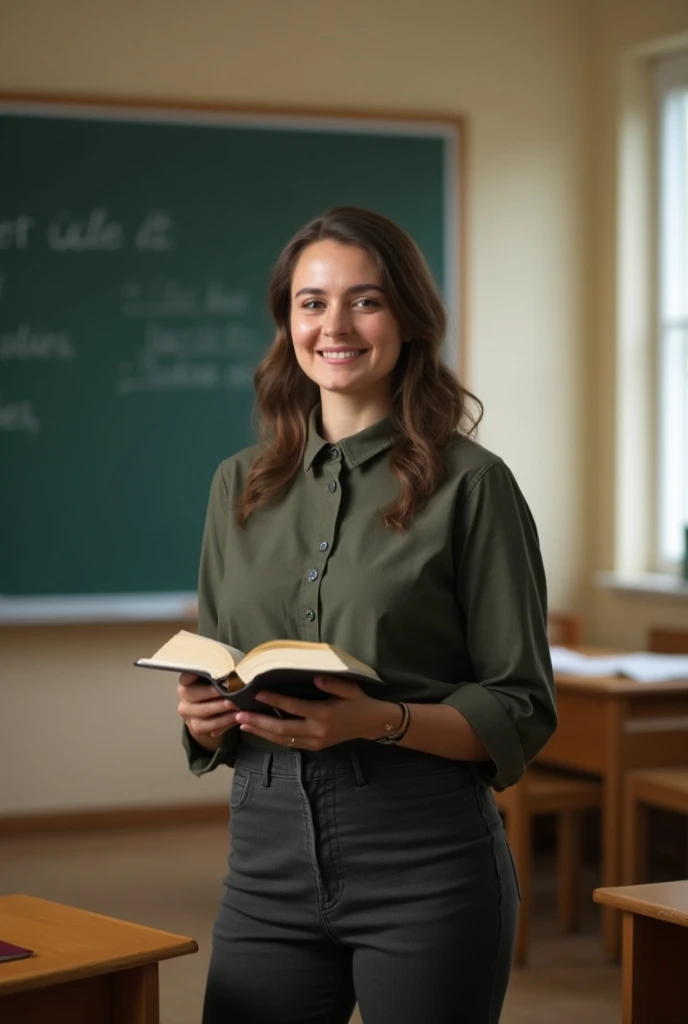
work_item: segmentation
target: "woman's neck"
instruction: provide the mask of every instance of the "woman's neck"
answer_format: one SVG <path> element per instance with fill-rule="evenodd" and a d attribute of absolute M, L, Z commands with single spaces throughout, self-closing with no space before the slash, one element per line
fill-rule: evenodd
<path fill-rule="evenodd" d="M 330 442 L 335 442 L 359 432 L 390 415 L 392 408 L 391 396 L 387 394 L 364 398 L 363 396 L 337 394 L 321 390 L 321 407 L 322 429 L 324 439 Z"/>

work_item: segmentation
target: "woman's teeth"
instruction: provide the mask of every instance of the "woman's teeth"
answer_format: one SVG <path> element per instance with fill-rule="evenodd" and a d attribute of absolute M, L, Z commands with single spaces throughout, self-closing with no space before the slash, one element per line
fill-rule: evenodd
<path fill-rule="evenodd" d="M 340 360 L 351 359 L 362 353 L 361 350 L 350 350 L 348 351 L 326 351 L 320 352 L 321 356 L 326 359 L 335 361 Z"/>

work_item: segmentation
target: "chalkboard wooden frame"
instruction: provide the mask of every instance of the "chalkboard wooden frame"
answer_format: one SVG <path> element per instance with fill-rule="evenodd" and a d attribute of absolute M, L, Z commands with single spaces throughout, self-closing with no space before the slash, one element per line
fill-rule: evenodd
<path fill-rule="evenodd" d="M 443 176 L 443 195 L 445 219 L 445 299 L 452 318 L 453 336 L 449 339 L 445 357 L 467 382 L 468 368 L 466 339 L 467 243 L 467 159 L 468 129 L 465 117 L 456 114 L 390 110 L 269 106 L 145 98 L 16 92 L 0 92 L 0 109 L 57 116 L 66 114 L 76 119 L 212 124 L 259 126 L 319 132 L 363 131 L 373 134 L 418 134 L 441 138 L 447 142 Z M 192 619 L 195 614 L 195 593 L 185 592 L 5 596 L 0 595 L 0 625 L 83 622 L 152 621 Z"/>

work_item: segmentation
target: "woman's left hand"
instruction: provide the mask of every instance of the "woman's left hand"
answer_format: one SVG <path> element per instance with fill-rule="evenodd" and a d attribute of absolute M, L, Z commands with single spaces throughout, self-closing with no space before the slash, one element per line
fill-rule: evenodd
<path fill-rule="evenodd" d="M 325 701 L 297 699 L 266 691 L 259 693 L 256 699 L 298 718 L 285 719 L 241 710 L 235 717 L 240 729 L 289 748 L 317 751 L 351 739 L 363 738 L 376 739 L 383 734 L 388 720 L 396 724 L 401 712 L 396 705 L 369 697 L 358 684 L 331 676 L 316 676 L 315 681 L 317 688 L 330 695 L 331 699 Z"/>

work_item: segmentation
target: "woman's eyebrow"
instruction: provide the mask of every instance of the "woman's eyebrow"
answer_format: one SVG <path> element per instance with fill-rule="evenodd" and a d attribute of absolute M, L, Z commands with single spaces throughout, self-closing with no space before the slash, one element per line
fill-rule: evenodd
<path fill-rule="evenodd" d="M 384 294 L 384 288 L 378 284 L 370 283 L 363 283 L 349 287 L 346 291 L 347 294 L 355 294 L 373 290 Z M 325 290 L 321 288 L 307 286 L 301 289 L 295 294 L 294 299 L 304 294 L 322 296 L 327 294 Z"/>

